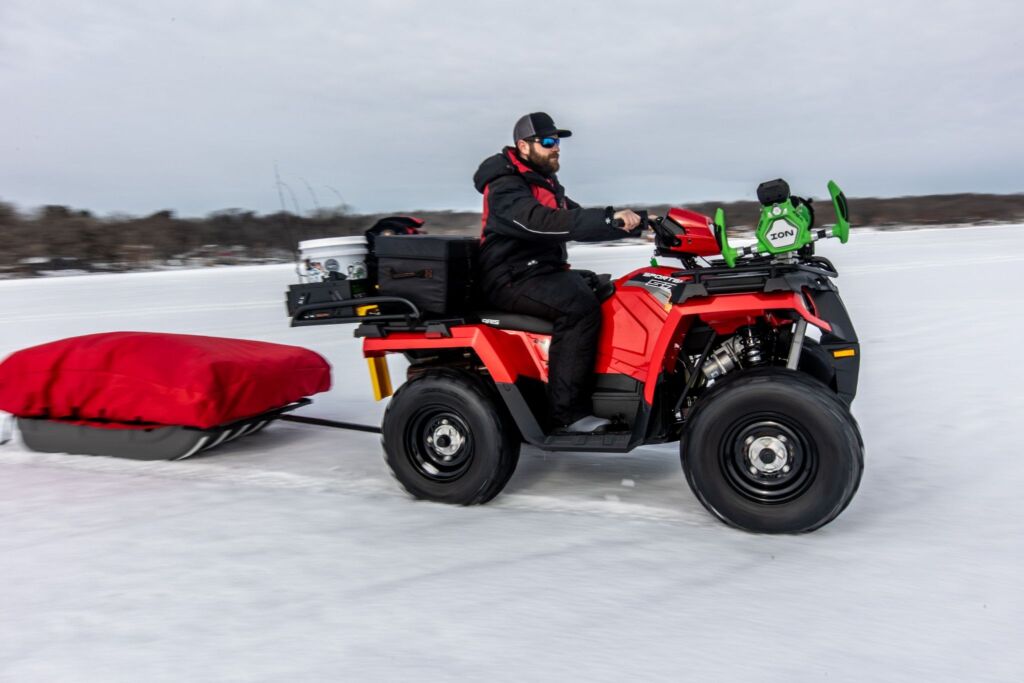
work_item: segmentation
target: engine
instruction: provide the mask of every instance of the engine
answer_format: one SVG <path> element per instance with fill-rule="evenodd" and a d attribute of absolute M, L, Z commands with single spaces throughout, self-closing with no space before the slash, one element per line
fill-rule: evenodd
<path fill-rule="evenodd" d="M 710 353 L 707 359 L 700 368 L 709 384 L 738 367 L 747 368 L 761 365 L 766 362 L 762 335 L 751 325 L 740 329 Z"/>

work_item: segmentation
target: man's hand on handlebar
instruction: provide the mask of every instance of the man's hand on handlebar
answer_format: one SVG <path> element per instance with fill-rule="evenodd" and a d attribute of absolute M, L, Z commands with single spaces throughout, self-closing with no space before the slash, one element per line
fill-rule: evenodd
<path fill-rule="evenodd" d="M 627 232 L 631 232 L 640 225 L 642 219 L 640 215 L 629 209 L 614 212 L 615 225 Z"/>

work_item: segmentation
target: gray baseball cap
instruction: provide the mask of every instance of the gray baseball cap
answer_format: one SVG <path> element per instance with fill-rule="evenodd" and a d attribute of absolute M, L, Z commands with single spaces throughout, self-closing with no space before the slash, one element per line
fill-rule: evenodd
<path fill-rule="evenodd" d="M 519 119 L 515 125 L 513 133 L 513 142 L 534 137 L 545 137 L 556 136 L 560 138 L 566 138 L 572 135 L 571 131 L 557 128 L 551 116 L 543 112 L 536 112 L 525 115 Z"/>

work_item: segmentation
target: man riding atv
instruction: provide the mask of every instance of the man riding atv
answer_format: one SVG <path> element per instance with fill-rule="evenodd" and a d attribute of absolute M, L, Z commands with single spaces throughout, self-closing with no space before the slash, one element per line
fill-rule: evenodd
<path fill-rule="evenodd" d="M 557 177 L 561 140 L 570 136 L 572 131 L 557 128 L 549 114 L 538 112 L 525 115 L 514 125 L 513 145 L 484 160 L 474 176 L 475 187 L 483 196 L 480 272 L 484 294 L 491 304 L 503 310 L 538 317 L 554 323 L 549 352 L 548 395 L 557 432 L 568 433 L 592 433 L 608 426 L 609 420 L 592 415 L 591 382 L 601 321 L 598 280 L 591 271 L 572 271 L 567 261 L 566 243 L 570 241 L 591 242 L 615 240 L 630 236 L 641 224 L 641 216 L 630 210 L 584 208 L 567 197 Z"/>
<path fill-rule="evenodd" d="M 840 275 L 829 259 L 814 253 L 819 239 L 849 239 L 849 213 L 845 196 L 833 180 L 828 183 L 836 223 L 817 227 L 808 201 L 795 198 L 783 178 L 762 182 L 756 190 L 761 207 L 754 239 L 731 245 L 723 209 L 710 216 L 682 208 L 669 208 L 664 216 L 643 221 L 642 212 L 584 209 L 566 199 L 557 179 L 559 141 L 568 135 L 543 114 L 530 114 L 516 125 L 513 146 L 482 163 L 475 180 L 484 197 L 482 248 L 475 238 L 417 235 L 384 238 L 391 263 L 376 270 L 383 283 L 403 282 L 398 290 L 381 287 L 377 294 L 297 306 L 292 325 L 357 323 L 376 399 L 391 396 L 380 426 L 386 462 L 399 483 L 416 498 L 460 505 L 483 504 L 497 496 L 511 480 L 524 444 L 549 452 L 630 453 L 636 447 L 677 442 L 685 479 L 701 504 L 727 524 L 758 533 L 804 533 L 835 520 L 851 501 L 862 477 L 864 442 L 849 408 L 857 393 L 861 345 L 834 280 Z M 616 239 L 645 226 L 653 231 L 654 256 L 628 266 L 641 249 L 623 249 L 614 283 L 567 268 L 565 242 Z M 400 355 L 406 362 L 405 380 L 392 392 L 387 357 Z M 497 308 L 479 306 L 479 288 Z"/>

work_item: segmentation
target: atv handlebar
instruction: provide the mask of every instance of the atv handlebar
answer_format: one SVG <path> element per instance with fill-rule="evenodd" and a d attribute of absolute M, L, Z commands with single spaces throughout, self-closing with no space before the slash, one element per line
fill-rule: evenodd
<path fill-rule="evenodd" d="M 647 210 L 637 210 L 633 212 L 640 216 L 640 222 L 637 227 L 629 231 L 628 234 L 633 237 L 640 236 L 651 224 Z M 620 228 L 625 227 L 625 221 L 622 219 L 613 219 L 612 224 L 615 227 Z"/>
<path fill-rule="evenodd" d="M 665 217 L 655 217 L 650 223 L 651 228 L 662 241 L 669 247 L 673 247 L 677 246 L 681 243 L 675 232 L 670 228 L 664 225 Z"/>

